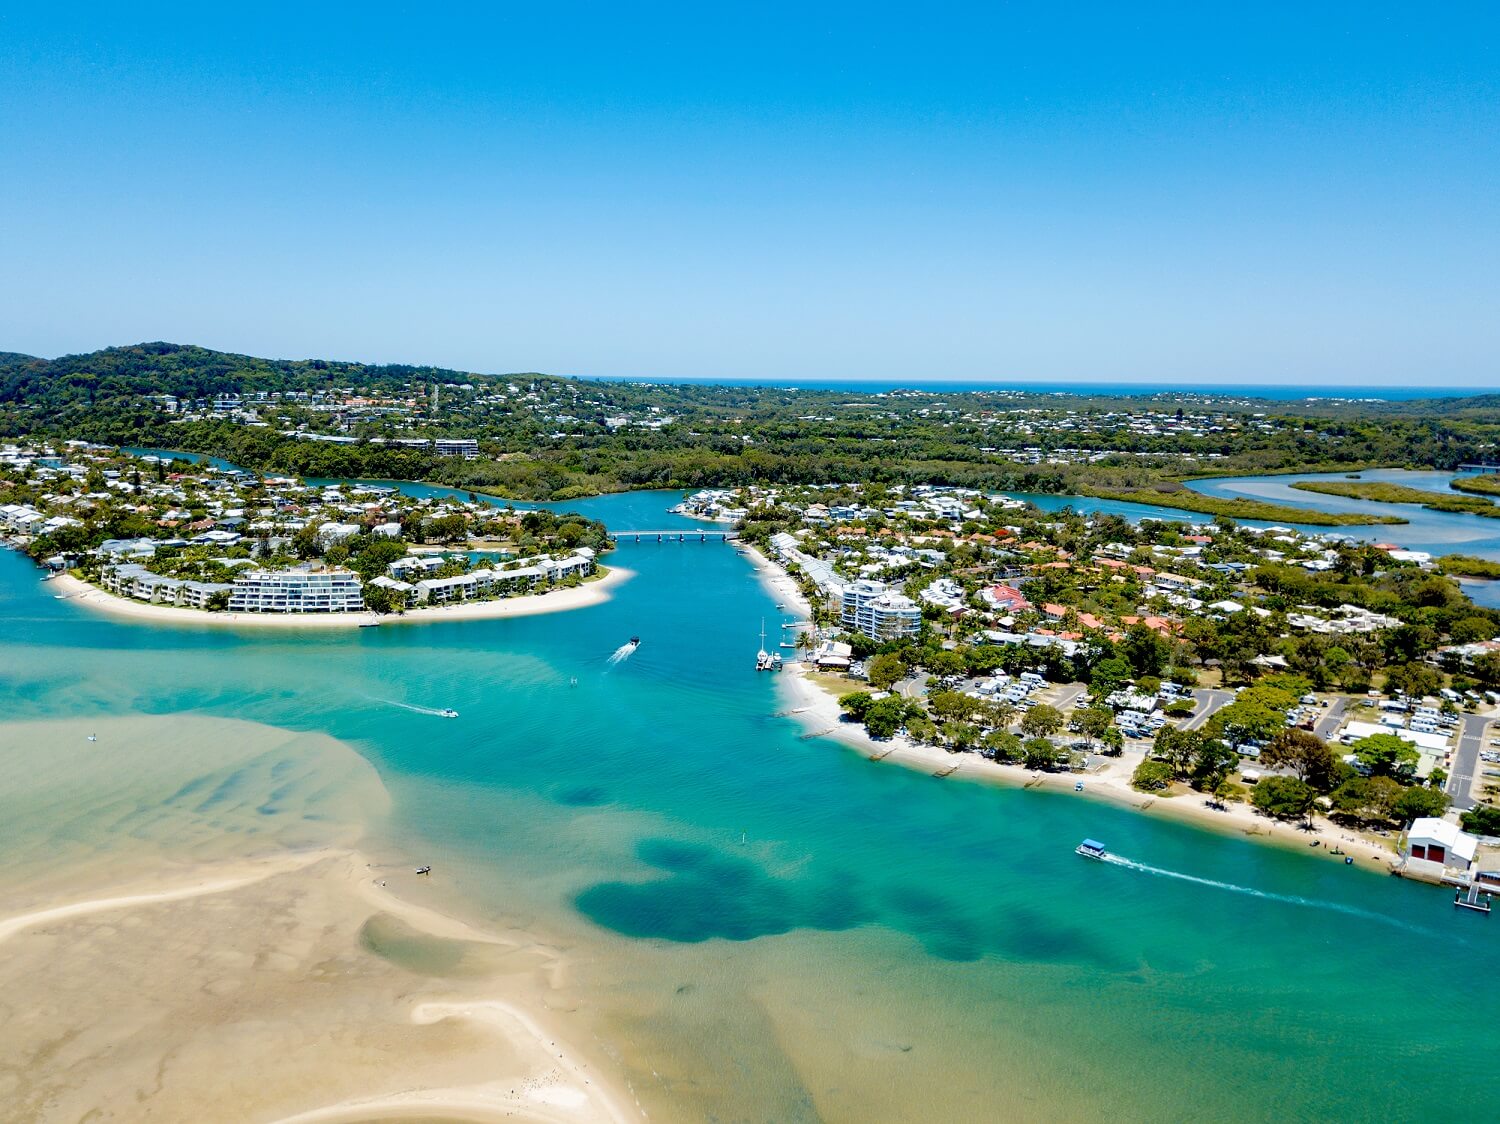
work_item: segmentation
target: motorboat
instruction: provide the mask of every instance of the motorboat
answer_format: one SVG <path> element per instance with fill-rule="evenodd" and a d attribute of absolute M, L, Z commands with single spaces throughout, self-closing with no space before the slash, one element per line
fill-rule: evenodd
<path fill-rule="evenodd" d="M 1075 849 L 1075 853 L 1083 857 L 1099 860 L 1107 859 L 1108 853 L 1103 843 L 1091 839 L 1086 839 Z"/>
<path fill-rule="evenodd" d="M 641 643 L 641 638 L 638 636 L 631 636 L 628 643 L 633 647 L 638 647 Z"/>
<path fill-rule="evenodd" d="M 457 711 L 453 709 L 445 709 L 441 711 L 441 716 L 445 718 L 457 718 L 459 715 Z"/>

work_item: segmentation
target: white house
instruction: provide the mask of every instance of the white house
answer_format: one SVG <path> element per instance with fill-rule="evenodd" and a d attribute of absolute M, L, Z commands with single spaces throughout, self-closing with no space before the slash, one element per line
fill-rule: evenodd
<path fill-rule="evenodd" d="M 359 533 L 361 528 L 357 524 L 334 522 L 328 522 L 320 525 L 317 529 L 316 535 L 318 544 L 322 550 L 326 550 L 355 536 Z"/>

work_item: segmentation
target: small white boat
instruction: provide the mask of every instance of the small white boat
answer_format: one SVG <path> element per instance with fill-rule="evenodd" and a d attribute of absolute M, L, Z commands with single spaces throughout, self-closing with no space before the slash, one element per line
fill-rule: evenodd
<path fill-rule="evenodd" d="M 459 715 L 457 711 L 453 709 L 445 709 L 441 711 L 441 716 L 445 718 L 457 718 Z"/>
<path fill-rule="evenodd" d="M 1092 839 L 1085 839 L 1075 850 L 1076 854 L 1088 858 L 1099 860 L 1105 859 L 1108 854 L 1104 844 Z"/>

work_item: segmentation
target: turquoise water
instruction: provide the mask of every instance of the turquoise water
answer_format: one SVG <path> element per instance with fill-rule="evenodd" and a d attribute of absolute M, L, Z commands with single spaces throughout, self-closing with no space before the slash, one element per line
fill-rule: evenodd
<path fill-rule="evenodd" d="M 744 559 L 722 544 L 625 544 L 609 561 L 637 573 L 605 606 L 521 619 L 294 635 L 118 624 L 53 598 L 23 557 L 0 552 L 0 706 L 10 719 L 133 712 L 229 715 L 342 738 L 375 764 L 395 800 L 386 845 L 434 863 L 448 893 L 488 918 L 545 929 L 571 952 L 609 1040 L 657 1118 L 770 1120 L 967 1119 L 1294 1119 L 1489 1118 L 1491 1098 L 1462 1061 L 1494 1049 L 1500 985 L 1482 967 L 1497 945 L 1493 920 L 1457 913 L 1441 891 L 1066 796 L 958 783 L 868 761 L 783 719 L 774 680 L 750 670 L 761 620 L 779 617 Z M 676 494 L 636 493 L 565 504 L 618 526 L 674 526 Z M 1083 862 L 1071 850 L 1087 835 L 1147 869 Z M 631 658 L 610 666 L 608 656 L 632 634 L 645 641 Z M 458 709 L 455 722 L 408 708 Z"/>
<path fill-rule="evenodd" d="M 136 455 L 149 455 L 172 460 L 181 460 L 197 464 L 206 463 L 218 469 L 230 471 L 244 471 L 236 465 L 223 458 L 203 454 L 152 447 L 125 447 L 123 451 Z"/>

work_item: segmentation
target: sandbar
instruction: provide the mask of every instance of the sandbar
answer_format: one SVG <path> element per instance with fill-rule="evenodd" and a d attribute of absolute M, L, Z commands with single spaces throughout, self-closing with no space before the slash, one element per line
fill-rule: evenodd
<path fill-rule="evenodd" d="M 343 742 L 240 720 L 193 715 L 128 716 L 4 723 L 0 738 L 19 782 L 0 796 L 20 861 L 0 871 L 0 1099 L 6 1121 L 161 1119 L 334 1122 L 411 1119 L 619 1124 L 644 1117 L 588 1002 L 571 987 L 567 957 L 554 942 L 511 924 L 499 932 L 448 911 L 442 871 L 419 877 L 412 857 L 356 847 L 363 817 L 383 817 L 389 799 L 374 770 Z"/>

